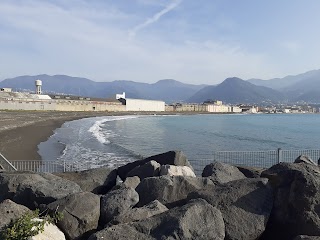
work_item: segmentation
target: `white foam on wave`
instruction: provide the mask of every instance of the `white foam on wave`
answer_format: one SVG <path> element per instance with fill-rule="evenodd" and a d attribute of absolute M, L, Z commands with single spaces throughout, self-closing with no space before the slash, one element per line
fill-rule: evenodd
<path fill-rule="evenodd" d="M 112 136 L 112 131 L 104 131 L 102 130 L 102 126 L 105 122 L 114 121 L 132 119 L 140 117 L 138 116 L 123 116 L 119 117 L 113 117 L 107 118 L 100 120 L 97 121 L 89 128 L 88 132 L 92 133 L 92 134 L 99 142 L 103 144 L 107 144 L 111 142 L 108 139 L 108 137 Z"/>

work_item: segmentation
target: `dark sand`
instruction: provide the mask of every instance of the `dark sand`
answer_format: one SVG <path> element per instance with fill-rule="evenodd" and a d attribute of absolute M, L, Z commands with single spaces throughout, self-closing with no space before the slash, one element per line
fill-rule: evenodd
<path fill-rule="evenodd" d="M 54 130 L 60 127 L 65 122 L 87 117 L 104 116 L 129 114 L 127 113 L 119 113 L 97 112 L 40 112 L 18 111 L 0 111 L 0 152 L 9 160 L 41 160 L 41 158 L 37 151 L 38 151 L 38 144 L 47 140 L 52 135 Z"/>

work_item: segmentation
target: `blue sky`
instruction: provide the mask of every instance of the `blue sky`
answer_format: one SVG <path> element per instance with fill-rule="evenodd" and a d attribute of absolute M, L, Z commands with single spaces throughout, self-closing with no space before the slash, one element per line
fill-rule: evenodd
<path fill-rule="evenodd" d="M 50 74 L 64 74 L 89 78 L 96 81 L 129 80 L 151 83 L 161 79 L 174 79 L 187 83 L 204 84 L 216 84 L 228 77 L 236 76 L 244 79 L 255 78 L 267 79 L 292 75 L 320 68 L 320 0 L 260 0 L 129 0 L 0 0 L 0 63 L 1 67 L 0 79 L 23 75 Z"/>

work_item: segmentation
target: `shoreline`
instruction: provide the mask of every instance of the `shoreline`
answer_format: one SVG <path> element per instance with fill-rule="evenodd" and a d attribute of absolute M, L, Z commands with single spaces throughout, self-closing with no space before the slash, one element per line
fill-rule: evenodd
<path fill-rule="evenodd" d="M 0 152 L 9 160 L 42 160 L 38 152 L 38 146 L 40 143 L 45 141 L 54 134 L 54 130 L 61 127 L 66 122 L 91 117 L 125 115 L 128 113 L 118 112 L 38 112 L 6 111 L 0 111 Z"/>
<path fill-rule="evenodd" d="M 38 152 L 38 145 L 42 142 L 46 141 L 53 135 L 55 130 L 59 128 L 66 122 L 91 117 L 114 116 L 141 115 L 190 115 L 205 114 L 201 112 L 67 112 L 37 111 L 0 111 L 0 153 L 4 155 L 9 161 L 14 160 L 42 160 Z"/>
<path fill-rule="evenodd" d="M 159 116 L 172 115 L 207 115 L 216 114 L 218 113 L 198 112 L 63 112 L 41 111 L 0 111 L 0 153 L 4 155 L 9 160 L 42 160 L 38 152 L 38 145 L 42 142 L 46 141 L 53 135 L 55 130 L 61 127 L 66 122 L 91 117 L 114 116 L 141 115 L 155 115 Z"/>

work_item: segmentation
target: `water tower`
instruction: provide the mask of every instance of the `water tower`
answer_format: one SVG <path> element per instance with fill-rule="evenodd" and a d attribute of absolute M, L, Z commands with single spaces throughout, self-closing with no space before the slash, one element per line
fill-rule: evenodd
<path fill-rule="evenodd" d="M 36 94 L 40 94 L 41 96 L 42 92 L 41 88 L 42 86 L 42 81 L 41 80 L 37 80 L 35 81 L 36 89 Z"/>

